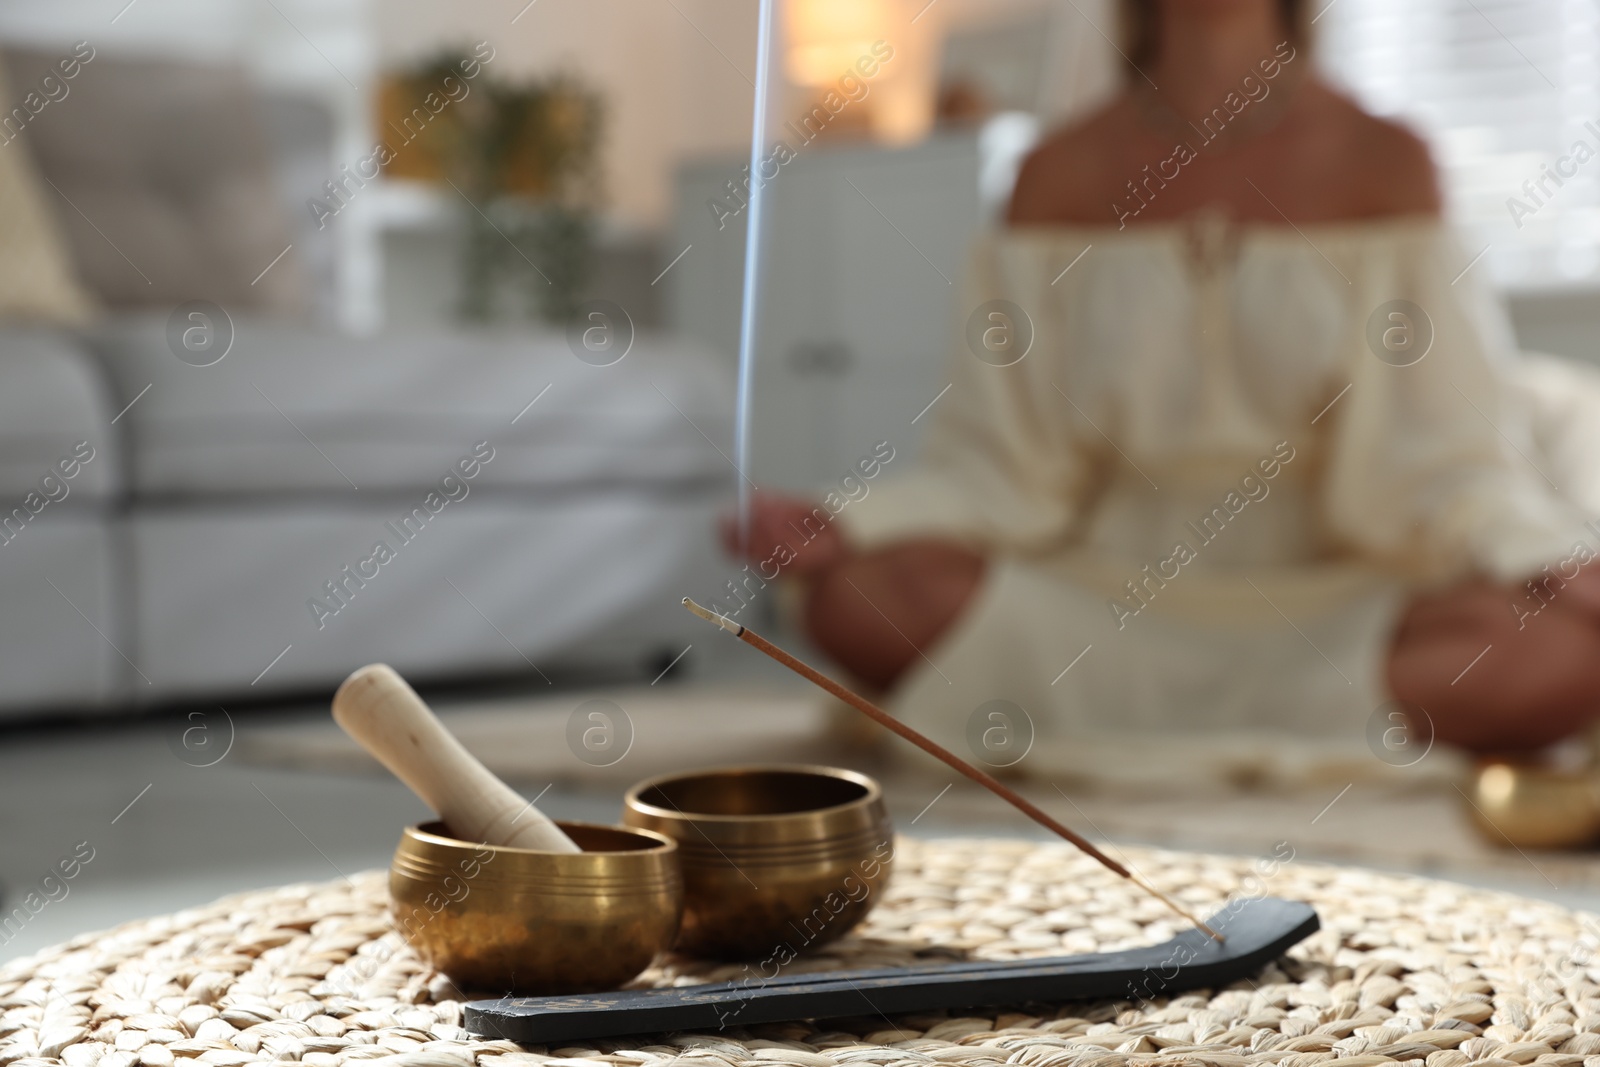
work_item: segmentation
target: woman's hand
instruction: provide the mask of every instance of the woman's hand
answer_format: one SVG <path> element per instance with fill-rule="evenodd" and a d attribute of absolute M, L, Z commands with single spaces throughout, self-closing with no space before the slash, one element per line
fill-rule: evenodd
<path fill-rule="evenodd" d="M 748 543 L 741 546 L 738 518 L 725 515 L 720 524 L 723 545 L 730 554 L 757 564 L 768 563 L 782 571 L 798 574 L 816 574 L 834 567 L 849 555 L 849 549 L 827 509 L 812 500 L 758 492 L 752 497 Z"/>
<path fill-rule="evenodd" d="M 1576 577 L 1566 581 L 1574 602 L 1579 609 L 1596 618 L 1600 618 L 1600 560 L 1583 566 Z M 1542 574 L 1533 579 L 1534 585 L 1540 585 L 1546 578 Z M 1554 596 L 1559 599 L 1561 592 L 1557 591 Z"/>

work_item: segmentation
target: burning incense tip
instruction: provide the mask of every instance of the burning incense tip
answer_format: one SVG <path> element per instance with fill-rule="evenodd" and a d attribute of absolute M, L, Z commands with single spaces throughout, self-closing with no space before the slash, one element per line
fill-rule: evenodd
<path fill-rule="evenodd" d="M 716 625 L 737 637 L 743 634 L 744 630 L 743 626 L 724 616 L 711 611 L 701 606 L 687 597 L 683 597 L 682 604 L 692 613 L 703 619 Z"/>

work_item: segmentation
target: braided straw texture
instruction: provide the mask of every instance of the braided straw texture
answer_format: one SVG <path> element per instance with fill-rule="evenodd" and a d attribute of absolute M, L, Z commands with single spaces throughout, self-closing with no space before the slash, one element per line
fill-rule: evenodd
<path fill-rule="evenodd" d="M 202 907 L 92 935 L 0 968 L 0 1064 L 84 1067 L 220 1067 L 281 1060 L 325 1067 L 370 1060 L 385 1067 L 733 1067 L 968 1064 L 1017 1064 L 1026 1067 L 1128 1067 L 1171 1064 L 1369 1067 L 1396 1062 L 1416 1067 L 1600 1066 L 1600 967 L 1591 966 L 1594 920 L 1551 904 L 1415 878 L 1288 862 L 1274 870 L 1258 861 L 1128 849 L 1126 858 L 1158 886 L 1208 914 L 1244 881 L 1248 891 L 1311 900 L 1326 928 L 1248 982 L 1152 1002 L 1119 1001 L 928 1016 L 873 1017 L 601 1041 L 577 1047 L 544 1048 L 475 1039 L 460 1028 L 462 996 L 446 979 L 425 969 L 389 926 L 383 874 L 239 895 Z M 953 955 L 999 958 L 1105 950 L 1159 941 L 1177 931 L 1167 911 L 1064 845 L 990 840 L 900 841 L 894 884 L 858 934 L 791 964 L 805 970 L 906 963 Z M 645 984 L 742 979 L 744 968 L 677 959 L 648 972 Z"/>

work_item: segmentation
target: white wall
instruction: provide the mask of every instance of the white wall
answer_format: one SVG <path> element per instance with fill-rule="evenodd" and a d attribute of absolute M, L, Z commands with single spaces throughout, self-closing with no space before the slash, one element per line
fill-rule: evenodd
<path fill-rule="evenodd" d="M 370 77 L 374 54 L 367 26 L 367 0 L 131 0 L 0 0 L 0 39 L 54 48 L 82 39 L 111 54 L 182 58 L 197 62 L 241 62 L 264 81 L 284 85 L 323 86 L 357 94 Z"/>

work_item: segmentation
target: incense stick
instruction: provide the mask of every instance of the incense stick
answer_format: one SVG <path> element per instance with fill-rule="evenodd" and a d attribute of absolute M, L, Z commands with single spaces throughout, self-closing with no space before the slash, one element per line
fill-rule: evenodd
<path fill-rule="evenodd" d="M 1225 937 L 1125 866 L 1103 852 L 1099 848 L 987 773 L 969 763 L 876 706 L 742 625 L 699 605 L 686 597 L 682 602 L 689 611 L 721 628 L 802 676 L 839 699 L 997 795 L 1119 876 L 1133 883 L 1217 942 L 1223 942 Z"/>

